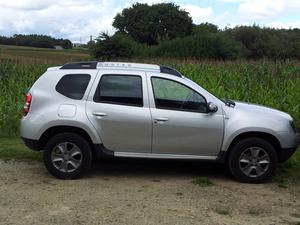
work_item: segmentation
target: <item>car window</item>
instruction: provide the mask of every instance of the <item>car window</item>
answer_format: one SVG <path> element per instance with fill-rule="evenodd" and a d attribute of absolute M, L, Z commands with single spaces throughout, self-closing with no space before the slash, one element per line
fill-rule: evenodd
<path fill-rule="evenodd" d="M 80 100 L 83 97 L 88 85 L 91 78 L 92 77 L 88 74 L 67 74 L 62 77 L 59 81 L 56 86 L 56 91 L 63 95 L 72 99 Z"/>
<path fill-rule="evenodd" d="M 94 96 L 94 101 L 97 102 L 126 105 L 134 106 L 138 106 L 143 107 L 142 83 L 142 79 L 140 76 L 130 75 L 103 75 L 98 85 L 96 92 Z"/>
<path fill-rule="evenodd" d="M 155 77 L 151 78 L 154 95 L 156 107 L 158 108 L 174 110 L 190 111 L 197 112 L 203 112 L 203 113 L 207 112 L 207 106 L 206 99 L 201 95 L 190 88 L 178 82 L 172 80 L 161 78 Z"/>

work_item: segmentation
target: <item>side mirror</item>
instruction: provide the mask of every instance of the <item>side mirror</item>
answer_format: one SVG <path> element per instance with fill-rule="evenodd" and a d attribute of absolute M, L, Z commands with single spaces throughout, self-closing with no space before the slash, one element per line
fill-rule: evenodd
<path fill-rule="evenodd" d="M 213 113 L 217 112 L 218 110 L 217 104 L 216 106 L 214 103 L 210 102 L 208 104 L 208 112 Z"/>

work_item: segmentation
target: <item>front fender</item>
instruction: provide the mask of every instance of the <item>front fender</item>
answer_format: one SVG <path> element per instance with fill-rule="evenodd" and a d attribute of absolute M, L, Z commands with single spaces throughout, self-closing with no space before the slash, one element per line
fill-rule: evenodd
<path fill-rule="evenodd" d="M 237 137 L 242 134 L 252 132 L 250 133 L 257 132 L 262 133 L 266 133 L 273 136 L 280 142 L 280 137 L 277 133 L 270 129 L 257 127 L 249 127 L 245 128 L 242 128 L 235 131 L 231 133 L 227 132 L 227 134 L 225 131 L 225 133 L 224 139 L 222 147 L 222 151 L 226 151 L 228 150 L 230 145 L 236 137 Z"/>

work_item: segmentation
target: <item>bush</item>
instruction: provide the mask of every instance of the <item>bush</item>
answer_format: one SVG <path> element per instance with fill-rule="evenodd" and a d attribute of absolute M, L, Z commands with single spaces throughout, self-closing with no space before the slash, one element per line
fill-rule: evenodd
<path fill-rule="evenodd" d="M 197 59 L 234 59 L 238 57 L 239 51 L 238 44 L 233 40 L 229 37 L 222 35 L 218 33 L 211 33 L 203 35 L 199 34 L 191 36 L 181 39 L 176 39 L 168 41 L 161 42 L 158 46 L 151 50 L 155 52 L 151 55 L 162 57 L 172 57 L 184 59 L 192 58 Z"/>
<path fill-rule="evenodd" d="M 107 35 L 109 34 L 102 33 L 95 43 L 93 42 L 89 43 L 89 50 L 93 57 L 98 59 L 105 60 L 115 59 L 122 58 L 129 58 L 135 55 L 138 50 L 138 46 L 137 48 L 138 43 L 134 42 L 131 38 L 123 34 L 119 33 L 116 34 L 112 36 Z"/>

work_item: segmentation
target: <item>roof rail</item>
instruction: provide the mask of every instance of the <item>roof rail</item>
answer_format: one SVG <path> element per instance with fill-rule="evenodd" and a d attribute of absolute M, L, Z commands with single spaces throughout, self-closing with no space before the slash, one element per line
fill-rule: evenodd
<path fill-rule="evenodd" d="M 62 66 L 60 69 L 97 69 L 97 67 L 98 61 L 88 61 L 84 62 L 76 62 L 68 63 Z"/>
<path fill-rule="evenodd" d="M 177 76 L 178 77 L 183 77 L 183 76 L 180 72 L 173 68 L 166 66 L 160 65 L 160 72 L 163 73 Z"/>

